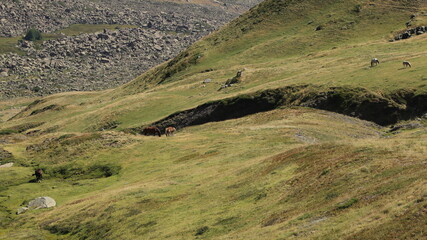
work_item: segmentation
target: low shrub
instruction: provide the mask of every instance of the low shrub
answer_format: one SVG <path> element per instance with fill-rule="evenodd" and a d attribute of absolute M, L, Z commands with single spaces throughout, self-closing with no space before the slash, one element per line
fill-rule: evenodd
<path fill-rule="evenodd" d="M 203 235 L 203 234 L 209 230 L 209 227 L 208 226 L 204 226 L 198 229 L 197 230 L 195 236 Z"/>
<path fill-rule="evenodd" d="M 348 208 L 352 206 L 353 205 L 358 202 L 358 199 L 354 198 L 350 199 L 346 201 L 339 203 L 336 208 L 339 210 Z"/>
<path fill-rule="evenodd" d="M 30 28 L 32 29 L 29 29 L 24 37 L 24 40 L 31 41 L 42 40 L 42 35 L 40 31 L 34 28 Z"/>
<path fill-rule="evenodd" d="M 107 163 L 101 164 L 99 163 L 87 166 L 81 165 L 83 164 L 74 163 L 72 164 L 68 164 L 47 168 L 47 172 L 50 176 L 57 177 L 65 179 L 91 179 L 107 177 L 113 176 L 118 174 L 121 170 L 121 166 Z"/>

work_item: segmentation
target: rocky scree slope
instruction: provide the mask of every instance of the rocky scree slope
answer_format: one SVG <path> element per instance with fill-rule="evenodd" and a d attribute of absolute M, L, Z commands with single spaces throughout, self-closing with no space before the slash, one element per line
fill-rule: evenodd
<path fill-rule="evenodd" d="M 234 12 L 225 11 L 220 8 L 205 5 L 187 4 L 176 4 L 168 2 L 146 1 L 101 1 L 97 2 L 77 0 L 68 1 L 60 0 L 53 0 L 45 1 L 37 0 L 21 1 L 7 0 L 0 3 L 0 36 L 8 37 L 22 35 L 29 27 L 36 27 L 43 32 L 51 32 L 62 29 L 73 24 L 126 24 L 142 26 L 148 26 L 159 30 L 168 31 L 180 31 L 188 30 L 193 31 L 201 23 L 205 24 L 205 29 L 198 30 L 211 30 L 223 24 L 238 15 Z M 261 1 L 251 1 L 254 4 Z"/>
<path fill-rule="evenodd" d="M 85 34 L 78 36 L 63 36 L 36 46 L 31 42 L 21 41 L 17 46 L 24 52 L 23 56 L 10 53 L 0 55 L 0 98 L 10 98 L 24 96 L 39 96 L 66 91 L 99 90 L 114 87 L 129 81 L 146 70 L 173 57 L 192 43 L 239 15 L 231 3 L 222 4 L 217 7 L 208 5 L 186 4 L 177 4 L 168 2 L 146 1 L 102 1 L 98 2 L 72 1 L 46 1 L 32 0 L 30 1 L 5 1 L 0 4 L 0 36 L 9 37 L 21 35 L 30 27 L 36 27 L 46 33 L 60 30 L 74 24 L 114 24 L 135 26 L 136 29 L 123 29 L 115 31 L 106 31 L 93 34 Z M 252 1 L 244 4 L 239 3 L 238 9 L 245 9 L 260 1 Z"/>
<path fill-rule="evenodd" d="M 0 56 L 0 63 L 3 67 L 3 77 L 9 81 L 0 82 L 1 89 L 0 96 L 7 98 L 22 96 L 43 95 L 67 91 L 77 91 L 82 90 L 86 91 L 101 90 L 122 84 L 132 79 L 142 72 L 158 64 L 167 60 L 195 41 L 194 35 L 178 34 L 173 35 L 153 29 L 132 28 L 113 31 L 108 30 L 98 33 L 84 34 L 74 37 L 70 36 L 44 42 L 38 50 L 32 42 L 23 42 L 18 46 L 27 54 L 23 56 L 12 53 Z"/>

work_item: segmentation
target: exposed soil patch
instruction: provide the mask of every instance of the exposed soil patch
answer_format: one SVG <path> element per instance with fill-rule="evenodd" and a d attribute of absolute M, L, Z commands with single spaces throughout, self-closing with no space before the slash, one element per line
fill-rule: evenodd
<path fill-rule="evenodd" d="M 50 105 L 43 108 L 32 111 L 30 115 L 34 115 L 45 112 L 50 110 L 54 110 L 58 111 L 63 109 L 63 106 L 61 106 L 53 104 L 54 105 Z"/>
<path fill-rule="evenodd" d="M 376 93 L 363 88 L 338 87 L 322 88 L 317 86 L 306 85 L 302 86 L 292 86 L 242 95 L 235 97 L 211 102 L 201 105 L 195 108 L 173 114 L 161 120 L 151 124 L 157 126 L 163 131 L 166 126 L 173 126 L 179 129 L 189 126 L 198 125 L 210 122 L 221 121 L 243 117 L 250 114 L 272 110 L 276 108 L 285 106 L 289 107 L 300 106 L 325 110 L 342 114 L 373 122 L 380 125 L 386 125 L 393 124 L 402 120 L 406 120 L 420 116 L 427 112 L 427 93 L 417 94 L 415 90 L 403 89 L 387 94 Z M 140 132 L 143 128 L 142 126 L 135 128 L 129 130 L 132 132 Z"/>

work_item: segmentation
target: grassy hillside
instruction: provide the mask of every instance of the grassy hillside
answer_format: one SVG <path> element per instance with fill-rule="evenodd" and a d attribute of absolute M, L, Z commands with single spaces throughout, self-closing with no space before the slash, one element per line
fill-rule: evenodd
<path fill-rule="evenodd" d="M 384 126 L 331 112 L 309 108 L 327 99 L 324 90 L 343 89 L 338 95 L 344 103 L 343 114 L 358 116 L 349 109 L 363 109 L 364 103 L 386 99 L 390 101 L 389 107 L 406 108 L 407 94 L 414 98 L 427 93 L 426 34 L 400 41 L 390 42 L 394 35 L 406 29 L 405 23 L 411 20 L 412 27 L 427 24 L 425 1 L 305 0 L 267 0 L 219 31 L 201 40 L 174 59 L 147 72 L 125 86 L 107 91 L 58 94 L 41 99 L 28 99 L 0 102 L 0 147 L 13 154 L 14 168 L 0 168 L 0 239 L 328 239 L 426 239 L 426 201 L 427 121 L 422 112 L 407 121 Z M 181 128 L 174 137 L 150 137 L 126 133 L 129 129 L 151 124 L 174 113 L 226 98 L 249 99 L 264 90 L 288 87 L 301 89 L 294 98 L 288 96 L 283 101 L 293 104 L 275 104 L 273 109 L 237 118 Z M 21 204 L 40 196 L 51 196 L 59 205 L 50 210 L 34 210 L 18 216 L 14 214 Z M 47 176 L 42 183 L 30 183 L 31 175 L 36 167 L 44 168 Z M 239 70 L 243 70 L 241 82 L 219 91 L 220 87 Z M 380 66 L 370 67 L 371 57 L 380 58 Z M 402 66 L 402 60 L 409 60 L 414 67 L 405 70 Z M 352 105 L 350 97 L 356 99 L 360 105 Z M 226 106 L 235 100 L 221 100 Z"/>

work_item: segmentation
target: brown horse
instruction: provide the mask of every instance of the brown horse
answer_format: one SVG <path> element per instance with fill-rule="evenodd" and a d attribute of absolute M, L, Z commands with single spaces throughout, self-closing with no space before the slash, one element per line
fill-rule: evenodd
<path fill-rule="evenodd" d="M 143 129 L 142 134 L 148 136 L 152 136 L 159 135 L 157 136 L 161 137 L 161 132 L 158 127 L 153 126 L 149 126 L 151 127 L 147 127 Z"/>
<path fill-rule="evenodd" d="M 167 127 L 165 130 L 165 135 L 168 136 L 173 136 L 176 131 L 176 128 L 174 127 Z"/>
<path fill-rule="evenodd" d="M 41 182 L 41 181 L 43 178 L 43 170 L 41 169 L 37 169 L 36 171 L 35 169 L 35 173 L 31 176 L 36 176 L 36 182 Z"/>

